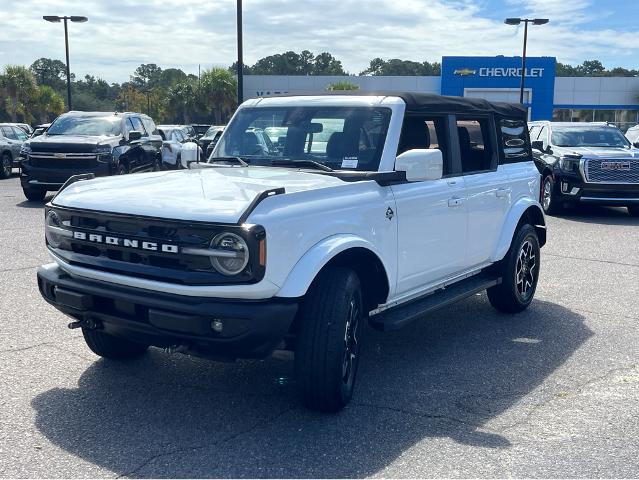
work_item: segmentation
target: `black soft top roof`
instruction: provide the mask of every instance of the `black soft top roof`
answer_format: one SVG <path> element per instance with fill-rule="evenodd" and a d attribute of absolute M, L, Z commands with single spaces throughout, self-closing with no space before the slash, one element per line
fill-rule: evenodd
<path fill-rule="evenodd" d="M 325 92 L 326 95 L 384 96 L 399 97 L 406 103 L 406 113 L 435 113 L 466 114 L 470 115 L 491 113 L 497 116 L 523 120 L 527 121 L 527 109 L 520 104 L 500 102 L 492 102 L 478 98 L 445 96 L 427 93 L 413 92 L 381 91 L 365 91 L 353 90 L 351 91 L 339 91 Z"/>

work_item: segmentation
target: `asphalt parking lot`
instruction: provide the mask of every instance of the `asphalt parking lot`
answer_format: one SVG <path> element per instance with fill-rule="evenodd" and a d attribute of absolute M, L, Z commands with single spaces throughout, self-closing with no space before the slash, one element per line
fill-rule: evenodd
<path fill-rule="evenodd" d="M 338 415 L 323 415 L 304 410 L 295 396 L 292 362 L 281 359 L 217 363 L 152 349 L 144 359 L 119 364 L 100 359 L 89 351 L 78 331 L 65 328 L 68 320 L 41 299 L 35 281 L 36 266 L 48 261 L 43 242 L 43 204 L 25 201 L 16 176 L 0 183 L 0 476 L 5 477 L 452 477 L 638 477 L 639 466 L 639 219 L 627 216 L 625 209 L 593 208 L 572 211 L 562 218 L 548 218 L 549 242 L 542 252 L 542 272 L 536 299 L 528 311 L 513 317 L 496 313 L 481 294 L 395 333 L 368 332 L 353 403 Z"/>

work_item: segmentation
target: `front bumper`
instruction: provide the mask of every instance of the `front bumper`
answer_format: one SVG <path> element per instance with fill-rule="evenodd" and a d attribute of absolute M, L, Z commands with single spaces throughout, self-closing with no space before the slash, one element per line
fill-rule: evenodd
<path fill-rule="evenodd" d="M 243 300 L 185 296 L 145 290 L 72 277 L 53 263 L 39 268 L 37 273 L 38 285 L 44 299 L 62 312 L 80 321 L 95 323 L 107 333 L 143 343 L 160 347 L 183 346 L 187 351 L 217 358 L 262 358 L 270 354 L 287 334 L 298 309 L 298 302 L 294 299 Z M 221 332 L 213 329 L 214 319 L 222 322 Z"/>
<path fill-rule="evenodd" d="M 639 184 L 621 183 L 617 184 L 589 183 L 585 182 L 581 176 L 558 172 L 554 172 L 555 181 L 554 192 L 555 198 L 564 203 L 572 203 L 591 204 L 616 206 L 639 205 Z"/>
<path fill-rule="evenodd" d="M 30 164 L 28 160 L 21 163 L 21 184 L 23 188 L 40 188 L 48 190 L 58 190 L 71 176 L 80 174 L 91 173 L 97 176 L 107 176 L 112 174 L 112 164 L 108 162 L 99 162 L 97 166 L 88 168 L 80 168 L 76 169 L 62 168 L 57 169 L 41 167 L 36 167 Z"/>

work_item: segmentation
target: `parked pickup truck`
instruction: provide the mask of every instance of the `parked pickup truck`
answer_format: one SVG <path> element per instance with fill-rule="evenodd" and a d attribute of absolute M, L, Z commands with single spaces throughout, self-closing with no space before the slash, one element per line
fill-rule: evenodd
<path fill-rule="evenodd" d="M 206 163 L 192 164 L 189 170 L 107 178 L 74 177 L 46 207 L 46 243 L 54 262 L 38 269 L 38 283 L 43 298 L 73 319 L 70 328 L 81 328 L 88 347 L 99 356 L 118 360 L 143 354 L 149 346 L 220 359 L 265 357 L 275 350 L 293 350 L 299 390 L 306 406 L 323 411 L 338 411 L 352 398 L 365 322 L 382 331 L 398 329 L 440 307 L 485 290 L 492 305 L 500 311 L 516 314 L 532 302 L 539 276 L 541 247 L 546 241 L 545 220 L 539 201 L 540 176 L 532 157 L 524 109 L 516 105 L 424 94 L 392 94 L 384 95 L 325 95 L 252 99 L 241 104 Z M 279 138 L 265 146 L 255 134 L 273 128 Z M 314 146 L 314 138 L 322 138 L 321 147 Z"/>

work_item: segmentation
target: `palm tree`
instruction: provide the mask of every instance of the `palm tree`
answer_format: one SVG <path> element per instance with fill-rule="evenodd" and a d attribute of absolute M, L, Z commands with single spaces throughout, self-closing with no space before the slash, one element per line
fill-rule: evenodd
<path fill-rule="evenodd" d="M 168 113 L 173 119 L 178 118 L 182 118 L 184 124 L 190 123 L 192 114 L 199 112 L 201 109 L 201 104 L 198 100 L 197 89 L 192 80 L 186 80 L 177 83 L 170 87 L 167 92 L 166 103 L 166 109 Z"/>
<path fill-rule="evenodd" d="M 200 94 L 203 103 L 209 110 L 213 112 L 216 124 L 222 123 L 223 116 L 228 118 L 237 105 L 237 82 L 233 74 L 223 68 L 215 67 L 204 72 L 201 77 L 201 89 Z"/>
<path fill-rule="evenodd" d="M 63 98 L 52 88 L 46 85 L 42 85 L 36 89 L 32 98 L 30 104 L 34 113 L 38 115 L 40 123 L 45 123 L 49 121 L 51 116 L 57 116 L 63 112 L 65 106 Z"/>
<path fill-rule="evenodd" d="M 26 104 L 37 88 L 35 77 L 28 69 L 22 66 L 12 65 L 7 65 L 2 75 L 0 75 L 0 88 L 6 96 L 6 109 L 10 116 L 12 122 L 16 122 L 19 113 L 24 117 L 28 116 L 26 109 Z"/>

